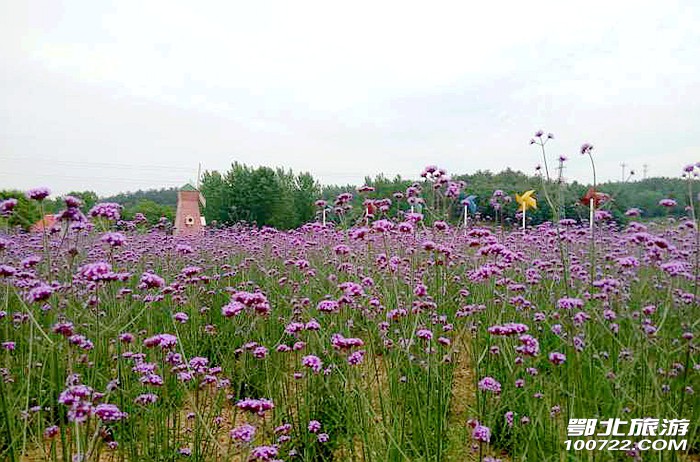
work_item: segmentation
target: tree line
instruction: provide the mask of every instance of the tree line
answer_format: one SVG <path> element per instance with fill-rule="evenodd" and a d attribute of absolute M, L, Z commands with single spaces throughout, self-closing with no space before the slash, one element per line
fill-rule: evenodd
<path fill-rule="evenodd" d="M 80 209 L 86 215 L 93 206 L 99 202 L 115 202 L 121 204 L 123 208 L 121 213 L 122 219 L 131 220 L 138 213 L 144 214 L 149 223 L 154 224 L 163 216 L 172 221 L 174 217 L 177 200 L 177 188 L 142 191 L 131 193 L 122 193 L 115 196 L 99 197 L 94 191 L 73 191 L 61 196 L 53 195 L 40 204 L 35 201 L 27 199 L 24 192 L 19 190 L 0 190 L 0 201 L 12 198 L 17 199 L 18 203 L 14 210 L 7 220 L 7 224 L 11 227 L 20 227 L 26 230 L 41 219 L 42 213 L 47 214 L 55 214 L 66 208 L 62 197 L 71 196 L 79 198 L 82 203 Z"/>
<path fill-rule="evenodd" d="M 463 207 L 460 202 L 469 195 L 476 196 L 477 212 L 481 220 L 496 220 L 497 211 L 491 202 L 494 191 L 501 190 L 511 197 L 531 189 L 536 191 L 538 206 L 537 210 L 528 211 L 528 216 L 535 225 L 552 219 L 552 209 L 545 199 L 543 190 L 545 185 L 552 196 L 561 196 L 565 217 L 580 220 L 587 219 L 589 209 L 579 201 L 591 186 L 576 181 L 560 184 L 555 181 L 548 182 L 544 185 L 541 177 L 507 169 L 501 172 L 479 171 L 469 174 L 453 175 L 452 181 L 463 181 L 466 186 L 460 194 L 450 205 L 448 219 L 457 220 L 463 216 Z M 633 182 L 609 182 L 598 185 L 597 190 L 609 194 L 611 199 L 603 208 L 611 213 L 615 221 L 622 222 L 626 221 L 625 212 L 633 208 L 640 208 L 643 218 L 652 219 L 670 216 L 680 217 L 685 214 L 684 207 L 688 202 L 688 185 L 686 179 L 657 177 Z M 371 192 L 361 195 L 355 194 L 353 201 L 354 208 L 361 209 L 362 201 L 366 199 L 391 198 L 395 192 L 403 192 L 416 182 L 399 176 L 390 179 L 381 174 L 373 178 L 365 177 L 364 184 L 373 188 Z M 322 194 L 324 199 L 331 201 L 339 194 L 346 191 L 353 192 L 358 188 L 352 184 L 343 186 L 324 186 Z M 517 210 L 517 204 L 514 200 L 502 206 L 502 213 L 508 218 L 513 219 Z M 659 201 L 666 198 L 675 199 L 679 205 L 671 209 L 659 205 Z M 406 204 L 399 205 L 393 200 L 389 214 L 394 214 L 399 207 L 403 210 L 409 209 Z"/>
<path fill-rule="evenodd" d="M 391 198 L 386 215 L 395 216 L 409 209 L 409 205 L 395 193 L 404 193 L 417 182 L 399 176 L 388 178 L 382 174 L 365 178 L 364 184 L 372 190 L 361 194 L 357 192 L 358 185 L 322 185 L 308 172 L 298 173 L 280 168 L 253 167 L 235 162 L 227 172 L 207 171 L 202 176 L 200 189 L 207 202 L 202 212 L 211 226 L 224 226 L 239 222 L 245 222 L 259 226 L 271 226 L 281 229 L 292 229 L 315 219 L 319 212 L 315 204 L 318 199 L 323 199 L 329 203 L 328 219 L 338 221 L 331 208 L 337 195 L 347 192 L 352 193 L 353 211 L 344 218 L 358 219 L 365 213 L 364 200 Z M 610 182 L 599 185 L 598 190 L 610 194 L 611 200 L 605 207 L 617 221 L 625 221 L 625 211 L 631 208 L 641 209 L 643 218 L 651 219 L 669 216 L 681 216 L 688 201 L 687 179 L 658 177 L 632 182 Z M 531 189 L 537 190 L 538 209 L 527 213 L 534 224 L 551 219 L 551 209 L 544 196 L 542 178 L 507 169 L 501 172 L 479 171 L 469 174 L 454 175 L 451 181 L 463 181 L 465 186 L 456 197 L 451 200 L 446 210 L 446 219 L 459 220 L 464 210 L 459 202 L 468 195 L 476 196 L 476 210 L 482 220 L 494 220 L 498 214 L 491 201 L 494 190 L 501 190 L 510 196 Z M 68 194 L 81 198 L 85 214 L 96 202 L 116 202 L 123 206 L 122 215 L 124 219 L 132 219 L 137 212 L 142 214 L 153 224 L 164 216 L 170 220 L 174 219 L 178 188 L 163 188 L 122 193 L 101 198 L 93 191 L 75 191 Z M 590 186 L 575 182 L 558 184 L 552 181 L 546 185 L 551 194 L 561 198 L 566 218 L 581 219 L 587 218 L 588 208 L 578 202 Z M 17 213 L 10 217 L 9 224 L 27 229 L 42 217 L 38 203 L 26 199 L 22 190 L 1 190 L 0 200 L 12 197 L 18 199 Z M 60 197 L 53 197 L 43 203 L 44 213 L 56 213 L 64 207 Z M 516 212 L 517 204 L 513 201 L 502 205 L 502 215 L 511 220 Z M 670 209 L 659 205 L 659 201 L 666 198 L 675 199 L 679 205 Z M 422 180 L 423 195 L 430 195 L 430 186 Z"/>
<path fill-rule="evenodd" d="M 235 162 L 226 173 L 222 174 L 217 171 L 206 171 L 202 177 L 200 190 L 206 200 L 204 215 L 208 223 L 213 226 L 228 225 L 239 222 L 245 222 L 262 226 L 271 226 L 281 229 L 288 229 L 296 227 L 313 219 L 315 212 L 314 202 L 318 199 L 321 191 L 319 184 L 308 172 L 296 174 L 290 170 L 279 168 L 259 167 L 255 168 Z"/>

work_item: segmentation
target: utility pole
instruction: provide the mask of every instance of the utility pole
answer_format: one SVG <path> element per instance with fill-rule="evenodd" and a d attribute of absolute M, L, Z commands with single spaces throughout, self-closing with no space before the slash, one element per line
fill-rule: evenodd
<path fill-rule="evenodd" d="M 626 181 L 625 180 L 625 169 L 627 165 L 625 162 L 620 163 L 622 170 L 622 182 Z"/>
<path fill-rule="evenodd" d="M 647 178 L 648 164 L 643 164 L 643 179 L 646 180 Z"/>
<path fill-rule="evenodd" d="M 563 162 L 560 162 L 558 168 L 557 166 L 558 171 L 558 175 L 562 180 L 563 183 L 563 170 L 565 169 L 564 164 Z"/>
<path fill-rule="evenodd" d="M 563 175 L 564 169 L 564 162 L 560 162 L 558 167 L 559 173 L 558 171 L 559 183 L 559 197 L 563 202 L 563 193 L 564 185 L 566 181 Z M 565 209 L 561 201 L 558 205 L 560 215 L 559 219 L 565 218 Z"/>

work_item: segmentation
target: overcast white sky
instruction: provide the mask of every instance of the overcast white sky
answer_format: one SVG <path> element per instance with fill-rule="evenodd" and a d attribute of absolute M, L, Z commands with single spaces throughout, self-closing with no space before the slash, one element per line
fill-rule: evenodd
<path fill-rule="evenodd" d="M 581 142 L 594 143 L 599 170 L 604 178 L 620 178 L 622 161 L 641 173 L 643 164 L 649 164 L 649 176 L 677 176 L 684 164 L 700 159 L 700 4 L 697 0 L 473 1 L 234 1 L 0 1 L 0 188 L 47 185 L 57 192 L 90 189 L 102 194 L 141 188 L 180 185 L 195 178 L 199 161 L 205 169 L 225 170 L 232 161 L 307 170 L 324 183 L 361 183 L 365 174 L 416 176 L 426 164 L 437 164 L 455 173 L 512 168 L 531 172 L 541 159 L 528 140 L 537 128 L 555 133 L 550 156 L 569 155 L 568 177 L 590 181 L 589 164 L 577 153 Z"/>

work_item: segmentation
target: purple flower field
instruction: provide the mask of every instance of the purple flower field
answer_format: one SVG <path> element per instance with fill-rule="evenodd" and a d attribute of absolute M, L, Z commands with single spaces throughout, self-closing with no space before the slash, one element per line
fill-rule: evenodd
<path fill-rule="evenodd" d="M 592 225 L 564 219 L 533 227 L 504 228 L 478 222 L 450 223 L 409 210 L 387 217 L 381 210 L 355 224 L 311 223 L 292 231 L 240 226 L 177 239 L 156 226 L 120 221 L 118 204 L 99 204 L 86 217 L 68 197 L 57 229 L 28 235 L 5 231 L 0 237 L 0 459 L 72 461 L 408 461 L 685 460 L 700 451 L 700 394 L 698 236 L 694 210 L 683 220 L 644 223 L 633 215 L 625 225 L 601 220 Z M 687 451 L 564 452 L 569 419 L 647 418 L 690 420 Z M 434 177 L 439 170 L 425 170 L 430 192 L 442 191 L 441 200 L 423 200 L 438 207 L 462 186 Z M 423 193 L 417 188 L 403 192 L 417 204 Z M 350 194 L 337 200 L 337 211 L 345 213 Z M 493 201 L 510 200 L 513 191 L 498 191 Z M 49 192 L 39 187 L 29 197 L 41 201 Z"/>

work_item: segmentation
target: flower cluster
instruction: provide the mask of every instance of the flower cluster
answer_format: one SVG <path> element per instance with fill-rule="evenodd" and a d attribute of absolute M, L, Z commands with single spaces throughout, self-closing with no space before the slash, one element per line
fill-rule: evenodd
<path fill-rule="evenodd" d="M 94 207 L 90 209 L 89 214 L 92 217 L 101 217 L 112 221 L 116 221 L 120 219 L 121 215 L 122 205 L 115 203 L 103 202 L 105 203 L 97 203 Z"/>

